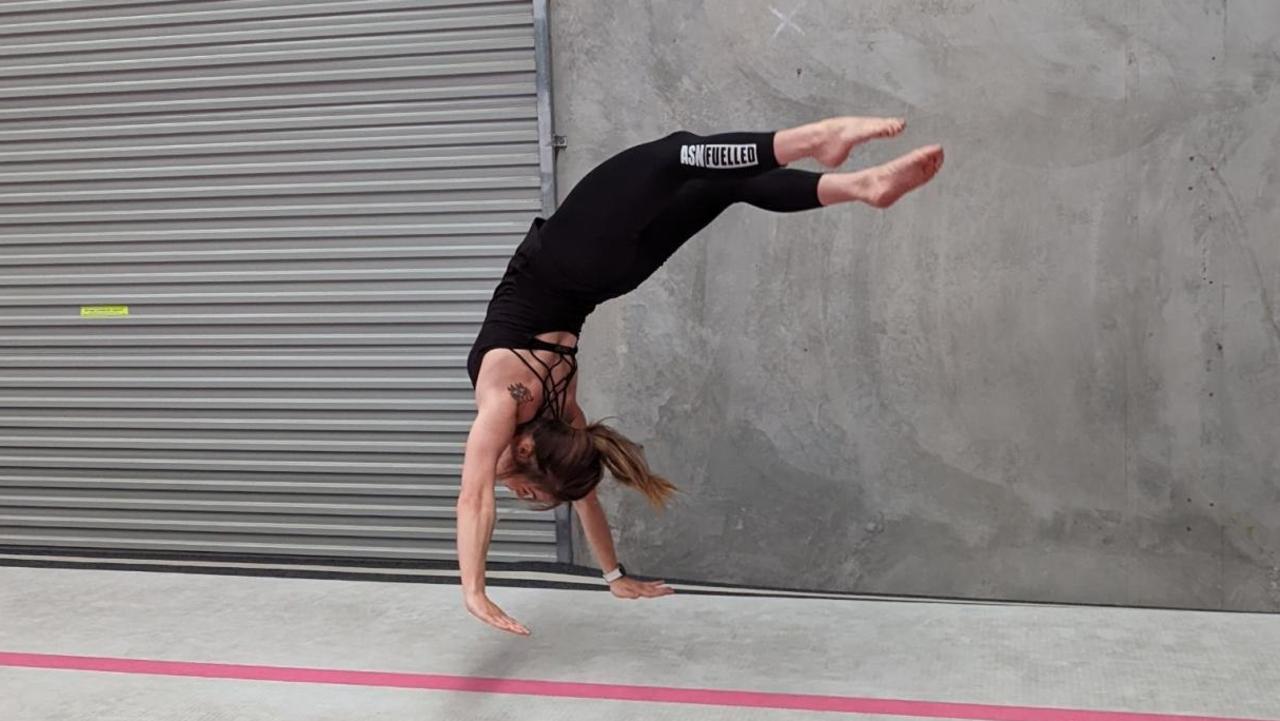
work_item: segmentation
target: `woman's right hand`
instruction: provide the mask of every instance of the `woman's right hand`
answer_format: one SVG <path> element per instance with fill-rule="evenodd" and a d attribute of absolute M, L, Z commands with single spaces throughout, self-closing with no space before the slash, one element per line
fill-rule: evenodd
<path fill-rule="evenodd" d="M 462 474 L 462 483 L 457 502 L 457 546 L 460 577 L 466 608 L 473 616 L 498 629 L 522 635 L 529 635 L 529 631 L 505 613 L 486 597 L 484 578 L 487 553 L 496 520 L 496 504 L 494 486 L 497 464 L 502 452 L 511 443 L 516 425 L 516 403 L 509 393 L 504 396 L 502 386 L 491 380 L 477 388 L 477 414 L 467 439 Z"/>
<path fill-rule="evenodd" d="M 530 631 L 505 613 L 483 593 L 468 593 L 464 595 L 467 610 L 474 616 L 484 622 L 494 627 L 514 634 L 528 636 Z"/>

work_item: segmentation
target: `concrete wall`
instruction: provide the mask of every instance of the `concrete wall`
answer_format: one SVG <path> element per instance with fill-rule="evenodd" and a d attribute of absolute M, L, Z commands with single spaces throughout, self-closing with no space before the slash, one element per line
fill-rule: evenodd
<path fill-rule="evenodd" d="M 655 516 L 634 493 L 606 492 L 622 557 L 638 572 L 678 577 L 874 592 L 1242 609 L 1280 609 L 1280 5 L 1270 0 L 1169 1 L 736 0 L 621 2 L 554 0 L 551 11 L 557 129 L 570 143 L 558 158 L 561 197 L 592 166 L 623 147 L 674 130 L 770 129 L 840 113 L 905 115 L 907 136 L 856 152 L 851 166 L 875 163 L 927 142 L 944 143 L 948 161 L 937 181 L 885 213 L 854 205 L 782 217 L 743 207 L 726 213 L 637 292 L 601 307 L 584 329 L 581 392 L 589 416 L 611 415 L 685 491 L 674 510 Z"/>

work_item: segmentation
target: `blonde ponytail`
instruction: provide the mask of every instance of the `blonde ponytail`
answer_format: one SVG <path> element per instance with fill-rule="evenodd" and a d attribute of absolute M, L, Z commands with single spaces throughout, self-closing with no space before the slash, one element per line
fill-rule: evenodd
<path fill-rule="evenodd" d="M 642 493 L 654 507 L 661 509 L 665 507 L 667 502 L 678 489 L 666 479 L 653 473 L 650 469 L 641 447 L 611 427 L 598 422 L 587 426 L 585 430 L 590 436 L 595 449 L 600 453 L 606 467 L 618 482 Z"/>

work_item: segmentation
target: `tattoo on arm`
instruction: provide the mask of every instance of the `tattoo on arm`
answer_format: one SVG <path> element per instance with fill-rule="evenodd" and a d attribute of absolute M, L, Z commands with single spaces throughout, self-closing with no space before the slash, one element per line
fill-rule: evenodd
<path fill-rule="evenodd" d="M 515 383 L 508 386 L 508 390 L 513 398 L 514 398 L 519 406 L 532 401 L 532 394 L 528 388 L 522 383 Z"/>

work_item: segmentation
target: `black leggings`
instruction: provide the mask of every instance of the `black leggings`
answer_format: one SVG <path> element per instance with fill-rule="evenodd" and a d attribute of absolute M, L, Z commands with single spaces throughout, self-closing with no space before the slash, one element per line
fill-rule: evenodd
<path fill-rule="evenodd" d="M 599 277 L 609 262 L 598 250 L 608 247 L 613 258 L 625 258 L 636 266 L 617 290 L 625 292 L 644 280 L 688 240 L 731 205 L 740 201 L 772 212 L 796 212 L 820 207 L 817 190 L 820 173 L 781 168 L 773 152 L 774 132 L 739 132 L 702 136 L 682 131 L 620 152 L 588 173 L 573 189 L 543 228 L 544 236 L 575 247 L 572 253 L 558 253 L 566 265 L 584 274 Z M 628 257 L 623 246 L 634 242 L 641 252 Z"/>
<path fill-rule="evenodd" d="M 689 239 L 732 204 L 740 201 L 774 212 L 793 212 L 820 207 L 816 191 L 821 174 L 780 168 L 773 152 L 774 133 L 730 133 L 704 137 L 679 131 L 664 138 L 627 149 L 593 169 L 576 185 L 556 212 L 543 223 L 536 220 L 513 257 L 489 305 L 487 316 L 467 361 L 472 383 L 476 384 L 483 356 L 492 348 L 556 350 L 534 339 L 540 333 L 559 331 L 580 335 L 584 320 L 598 304 L 636 288 Z M 556 389 L 546 387 L 543 398 L 555 403 Z"/>

